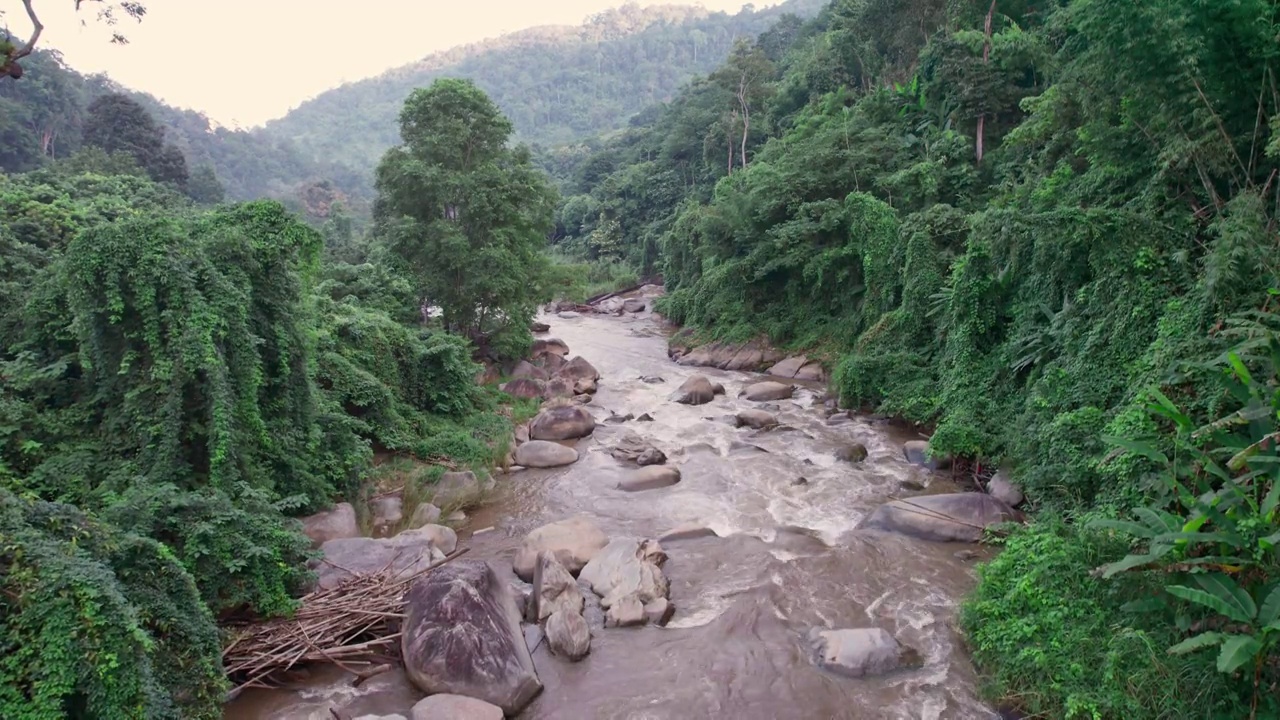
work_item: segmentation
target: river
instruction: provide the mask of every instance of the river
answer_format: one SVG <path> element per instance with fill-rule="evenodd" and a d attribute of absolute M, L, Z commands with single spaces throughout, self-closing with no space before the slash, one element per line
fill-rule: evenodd
<path fill-rule="evenodd" d="M 549 655 L 544 642 L 532 654 L 545 690 L 520 717 L 541 720 L 638 720 L 684 718 L 911 720 L 985 719 L 999 717 L 977 699 L 975 675 L 954 625 L 958 602 L 975 583 L 975 560 L 955 556 L 969 546 L 930 543 L 892 535 L 850 532 L 866 513 L 903 493 L 902 482 L 928 484 L 930 493 L 955 490 L 947 478 L 906 464 L 901 446 L 915 434 L 869 417 L 834 426 L 826 424 L 816 388 L 802 388 L 775 413 L 789 429 L 766 432 L 738 429 L 721 419 L 755 404 L 735 397 L 754 375 L 677 366 L 666 355 L 666 332 L 658 318 L 644 313 L 632 316 L 544 317 L 552 332 L 597 368 L 603 377 L 591 409 L 600 423 L 594 435 L 577 443 L 582 459 L 567 468 L 503 475 L 494 501 L 472 514 L 458 535 L 472 558 L 485 558 L 507 573 L 521 539 L 533 528 L 579 513 L 589 514 L 609 536 L 655 537 L 688 523 L 712 528 L 718 536 L 664 543 L 675 615 L 668 627 L 593 629 L 591 654 L 574 665 Z M 332 720 L 331 706 L 350 718 L 368 714 L 403 714 L 421 697 L 397 669 L 353 688 L 341 672 L 326 667 L 294 689 L 248 691 L 226 707 L 226 720 Z M 806 636 L 811 628 L 882 627 L 923 655 L 923 667 L 865 679 L 842 678 L 814 667 Z M 682 472 L 683 481 L 672 487 L 634 494 L 614 489 L 623 466 L 608 454 L 613 440 L 629 429 L 653 441 Z M 673 403 L 666 398 L 685 378 L 700 372 L 725 385 L 729 393 L 697 408 Z M 834 449 L 851 442 L 863 442 L 870 454 L 857 466 L 834 459 Z M 651 413 L 653 422 L 607 423 L 608 416 Z M 662 376 L 664 383 L 643 383 L 643 376 Z M 991 551 L 977 547 L 979 560 Z"/>

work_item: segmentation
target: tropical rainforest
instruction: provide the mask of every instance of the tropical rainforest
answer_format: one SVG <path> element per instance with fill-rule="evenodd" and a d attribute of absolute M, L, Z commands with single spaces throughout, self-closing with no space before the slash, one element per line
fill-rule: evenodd
<path fill-rule="evenodd" d="M 1050 0 L 833 0 L 812 17 L 790 13 L 732 43 L 672 97 L 620 119 L 686 76 L 657 73 L 630 86 L 584 83 L 610 110 L 594 117 L 591 93 L 557 98 L 543 75 L 513 73 L 504 85 L 391 77 L 324 96 L 241 146 L 272 135 L 280 154 L 245 153 L 311 178 L 322 160 L 375 169 L 366 229 L 345 216 L 263 199 L 223 204 L 273 190 L 229 174 L 127 92 L 96 92 L 47 55 L 44 75 L 77 86 L 74 130 L 37 116 L 23 96 L 43 75 L 33 62 L 22 80 L 0 82 L 0 369 L 0 716 L 135 717 L 217 717 L 221 689 L 217 619 L 288 613 L 305 582 L 308 545 L 292 517 L 363 492 L 375 450 L 484 470 L 503 454 L 515 409 L 474 379 L 484 361 L 520 355 L 535 304 L 593 281 L 661 274 L 668 292 L 659 310 L 705 339 L 765 340 L 827 359 L 841 403 L 928 428 L 931 452 L 982 480 L 999 467 L 1025 490 L 1033 519 L 990 536 L 1004 550 L 983 568 L 958 623 L 993 702 L 1037 718 L 1265 718 L 1280 715 L 1280 14 L 1276 0 Z M 372 123 L 343 156 L 313 133 L 356 119 Z M 584 40 L 580 53 L 621 76 L 641 64 L 608 56 L 621 45 Z M 343 92 L 377 94 L 378 114 L 338 102 Z M 668 42 L 672 59 L 712 41 Z M 310 189 L 327 206 L 341 183 Z M 473 49 L 458 53 L 458 64 L 490 62 Z M 514 136 L 542 138 L 535 150 L 511 143 Z M 507 86 L 529 96 L 517 110 Z"/>

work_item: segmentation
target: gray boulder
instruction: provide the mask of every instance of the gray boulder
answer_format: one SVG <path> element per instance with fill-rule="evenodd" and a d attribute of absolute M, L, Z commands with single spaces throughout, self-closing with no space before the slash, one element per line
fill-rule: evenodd
<path fill-rule="evenodd" d="M 689 378 L 672 394 L 671 399 L 676 403 L 691 405 L 701 405 L 712 401 L 716 395 L 714 387 L 708 378 L 702 375 L 694 375 Z"/>
<path fill-rule="evenodd" d="M 548 379 L 548 373 L 543 369 L 538 367 L 527 361 L 521 360 L 511 372 L 512 379 L 525 378 L 529 378 L 539 380 L 544 380 Z"/>
<path fill-rule="evenodd" d="M 835 454 L 836 459 L 846 462 L 855 463 L 859 463 L 865 460 L 868 456 L 867 448 L 862 443 L 854 443 L 842 447 L 837 450 Z"/>
<path fill-rule="evenodd" d="M 562 319 L 578 319 L 582 317 L 581 313 L 574 311 L 561 311 L 557 313 L 558 317 Z"/>
<path fill-rule="evenodd" d="M 308 516 L 302 520 L 304 534 L 312 540 L 314 545 L 318 546 L 331 540 L 361 537 L 361 533 L 354 508 L 349 502 L 336 504 L 331 510 Z"/>
<path fill-rule="evenodd" d="M 455 507 L 467 505 L 477 502 L 483 497 L 487 488 L 485 484 L 471 471 L 445 472 L 432 490 L 431 502 L 440 507 Z"/>
<path fill-rule="evenodd" d="M 426 525 L 437 523 L 441 515 L 441 509 L 430 503 L 423 502 L 418 505 L 415 510 L 410 522 L 411 529 L 421 528 Z"/>
<path fill-rule="evenodd" d="M 559 467 L 571 464 L 578 460 L 579 454 L 575 449 L 553 442 L 542 440 L 532 440 L 517 447 L 515 451 L 515 463 L 521 466 L 535 468 L 550 468 Z"/>
<path fill-rule="evenodd" d="M 476 698 L 497 706 L 507 715 L 517 715 L 543 690 L 521 630 L 518 611 L 508 583 L 499 579 L 493 568 L 486 562 L 459 560 L 444 565 L 416 581 L 407 596 L 401 649 L 406 672 L 413 684 L 426 694 L 449 693 Z"/>
<path fill-rule="evenodd" d="M 770 413 L 760 409 L 748 409 L 738 412 L 735 419 L 737 427 L 748 427 L 756 429 L 764 429 L 774 427 L 778 425 L 778 419 Z"/>
<path fill-rule="evenodd" d="M 574 383 L 570 378 L 555 377 L 545 383 L 542 395 L 545 399 L 550 400 L 558 398 L 572 398 L 575 393 Z"/>
<path fill-rule="evenodd" d="M 563 611 L 573 614 L 581 614 L 585 601 L 577 582 L 565 567 L 558 561 L 552 553 L 545 551 L 539 554 L 532 583 L 533 587 L 528 615 L 529 622 L 541 622 L 557 611 Z"/>
<path fill-rule="evenodd" d="M 595 427 L 595 418 L 585 409 L 574 404 L 543 409 L 530 423 L 530 437 L 534 440 L 558 441 L 581 438 L 591 434 Z"/>
<path fill-rule="evenodd" d="M 572 574 L 578 574 L 593 557 L 608 545 L 609 539 L 599 527 L 587 516 L 579 515 L 540 527 L 530 532 L 521 543 L 513 561 L 513 571 L 525 581 L 532 581 L 539 554 L 545 551 L 550 553 Z"/>
<path fill-rule="evenodd" d="M 657 626 L 665 626 L 673 616 L 675 611 L 675 606 L 666 598 L 657 598 L 644 605 L 644 610 L 647 622 Z"/>
<path fill-rule="evenodd" d="M 771 381 L 764 381 L 749 386 L 741 393 L 747 400 L 761 402 L 774 401 L 791 398 L 794 391 L 794 386 Z"/>
<path fill-rule="evenodd" d="M 659 465 L 650 465 L 628 473 L 617 485 L 618 489 L 630 492 L 637 492 L 668 487 L 678 483 L 681 479 L 681 472 L 675 468 Z"/>
<path fill-rule="evenodd" d="M 515 398 L 528 399 L 541 397 L 546 393 L 547 385 L 544 380 L 528 377 L 514 379 L 500 386 L 500 390 Z"/>
<path fill-rule="evenodd" d="M 669 582 L 660 568 L 667 556 L 655 540 L 618 539 L 611 542 L 584 567 L 580 577 L 601 600 L 601 605 L 607 609 L 615 602 L 629 595 L 635 595 L 641 605 L 669 595 Z"/>
<path fill-rule="evenodd" d="M 650 447 L 640 454 L 635 461 L 638 465 L 643 466 L 660 465 L 665 463 L 667 459 L 665 453 L 655 447 Z"/>
<path fill-rule="evenodd" d="M 535 339 L 532 345 L 531 350 L 530 357 L 535 360 L 548 355 L 554 355 L 562 358 L 570 353 L 567 345 L 564 341 L 554 338 L 546 338 L 544 339 Z"/>
<path fill-rule="evenodd" d="M 795 374 L 795 379 L 803 381 L 813 381 L 820 382 L 826 379 L 825 371 L 820 363 L 808 363 Z"/>
<path fill-rule="evenodd" d="M 622 306 L 622 311 L 629 313 L 639 313 L 644 311 L 648 305 L 646 299 L 636 298 L 625 300 Z"/>
<path fill-rule="evenodd" d="M 652 465 L 665 463 L 666 456 L 649 442 L 634 432 L 627 431 L 619 439 L 610 452 L 614 458 L 623 461 L 634 462 L 640 465 Z"/>
<path fill-rule="evenodd" d="M 407 578 L 428 568 L 435 561 L 456 550 L 456 535 L 448 528 L 429 525 L 423 528 L 404 532 L 392 538 L 345 538 L 330 540 L 321 545 L 322 558 L 316 566 L 319 588 L 332 589 L 357 574 L 371 574 L 388 567 L 398 577 Z"/>
<path fill-rule="evenodd" d="M 1005 470 L 999 470 L 987 485 L 987 492 L 993 497 L 1003 502 L 1014 509 L 1024 502 L 1024 496 L 1019 486 L 1012 481 Z"/>
<path fill-rule="evenodd" d="M 586 360 L 580 356 L 576 356 L 556 372 L 558 376 L 568 378 L 575 380 L 587 380 L 594 381 L 600 378 L 599 372 Z"/>
<path fill-rule="evenodd" d="M 372 499 L 369 504 L 369 509 L 372 516 L 373 525 L 378 529 L 385 530 L 397 525 L 403 520 L 403 500 L 399 494 L 389 494 Z"/>
<path fill-rule="evenodd" d="M 929 445 L 928 441 L 922 440 L 915 440 L 904 443 L 903 450 L 904 457 L 909 463 L 932 470 L 944 469 L 950 466 L 949 460 L 945 458 L 930 458 L 928 453 Z"/>
<path fill-rule="evenodd" d="M 644 625 L 647 621 L 644 606 L 635 594 L 624 596 L 610 606 L 605 614 L 605 627 L 627 627 Z"/>
<path fill-rule="evenodd" d="M 503 720 L 504 715 L 501 708 L 478 699 L 460 695 L 442 693 L 429 696 L 415 704 L 411 711 L 410 720 Z"/>
<path fill-rule="evenodd" d="M 1022 519 L 1020 513 L 994 497 L 983 493 L 955 493 L 949 494 L 929 495 L 894 501 L 881 506 L 858 524 L 858 529 L 887 531 L 927 540 L 942 542 L 979 542 L 985 529 L 996 524 Z"/>
<path fill-rule="evenodd" d="M 570 661 L 579 661 L 590 652 L 591 633 L 587 622 L 581 613 L 559 610 L 548 616 L 545 626 L 545 634 L 551 652 Z"/>
<path fill-rule="evenodd" d="M 808 361 L 806 356 L 797 356 L 789 357 L 774 365 L 766 371 L 768 375 L 785 378 L 794 378 L 796 374 Z"/>
<path fill-rule="evenodd" d="M 888 632 L 880 628 L 858 628 L 834 630 L 814 630 L 809 634 L 816 664 L 827 670 L 845 677 L 858 678 L 883 674 L 913 663 L 915 653 L 902 647 Z"/>

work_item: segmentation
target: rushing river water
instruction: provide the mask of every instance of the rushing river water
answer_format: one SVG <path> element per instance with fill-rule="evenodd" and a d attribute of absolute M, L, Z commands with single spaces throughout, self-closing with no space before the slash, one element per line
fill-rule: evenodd
<path fill-rule="evenodd" d="M 953 624 L 959 600 L 974 584 L 974 564 L 954 555 L 966 546 L 935 544 L 891 535 L 850 532 L 864 515 L 900 493 L 904 480 L 930 485 L 930 491 L 954 490 L 945 477 L 932 477 L 902 460 L 901 443 L 914 435 L 868 418 L 829 427 L 813 389 L 802 389 L 774 411 L 789 430 L 762 432 L 736 428 L 722 419 L 755 404 L 735 397 L 754 375 L 676 366 L 666 355 L 666 335 L 658 319 L 646 314 L 623 317 L 543 318 L 574 354 L 587 358 L 603 376 L 591 409 L 600 423 L 594 435 L 576 444 L 582 459 L 567 468 L 502 475 L 496 500 L 472 515 L 459 535 L 471 558 L 485 558 L 506 573 L 525 533 L 541 525 L 580 513 L 590 515 L 609 536 L 656 537 L 686 523 L 712 528 L 719 536 L 664 542 L 675 615 L 668 627 L 593 629 L 591 654 L 575 665 L 551 656 L 543 643 L 532 654 L 545 690 L 520 717 L 551 720 L 630 720 L 702 718 L 896 720 L 984 719 L 998 717 L 976 698 L 974 674 Z M 420 696 L 397 669 L 354 688 L 342 672 L 328 667 L 293 690 L 250 690 L 225 708 L 227 720 L 332 719 L 331 707 L 352 718 L 367 714 L 404 714 Z M 882 627 L 922 653 L 924 667 L 872 678 L 848 680 L 816 668 L 806 637 L 810 628 Z M 664 450 L 684 478 L 673 487 L 635 494 L 614 489 L 623 467 L 608 451 L 620 433 L 634 431 Z M 725 385 L 729 393 L 697 408 L 675 404 L 666 398 L 687 377 L 700 372 Z M 834 459 L 833 450 L 852 441 L 865 444 L 870 456 L 855 466 Z M 652 415 L 653 422 L 605 423 L 614 414 Z M 639 378 L 657 375 L 666 382 L 650 385 Z"/>

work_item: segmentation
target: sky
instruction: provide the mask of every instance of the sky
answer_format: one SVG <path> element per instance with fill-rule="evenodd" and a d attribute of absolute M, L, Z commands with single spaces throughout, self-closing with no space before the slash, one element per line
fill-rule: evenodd
<path fill-rule="evenodd" d="M 252 127 L 282 115 L 305 100 L 345 82 L 369 77 L 435 52 L 538 25 L 579 24 L 591 14 L 622 4 L 622 0 L 293 0 L 143 0 L 148 12 L 141 24 L 123 17 L 115 28 L 129 39 L 127 46 L 110 43 L 112 29 L 95 21 L 97 11 L 90 1 L 76 14 L 73 0 L 37 0 L 33 3 L 45 28 L 39 46 L 60 50 L 69 65 L 82 73 L 104 72 L 125 86 L 150 93 L 175 106 L 199 110 L 218 123 L 231 127 Z M 23 39 L 31 29 L 20 0 L 0 0 L 3 21 Z M 745 3 L 740 0 L 666 0 L 671 4 L 687 4 L 736 13 Z M 775 3 L 757 1 L 758 8 Z M 640 5 L 660 4 L 641 0 Z"/>

